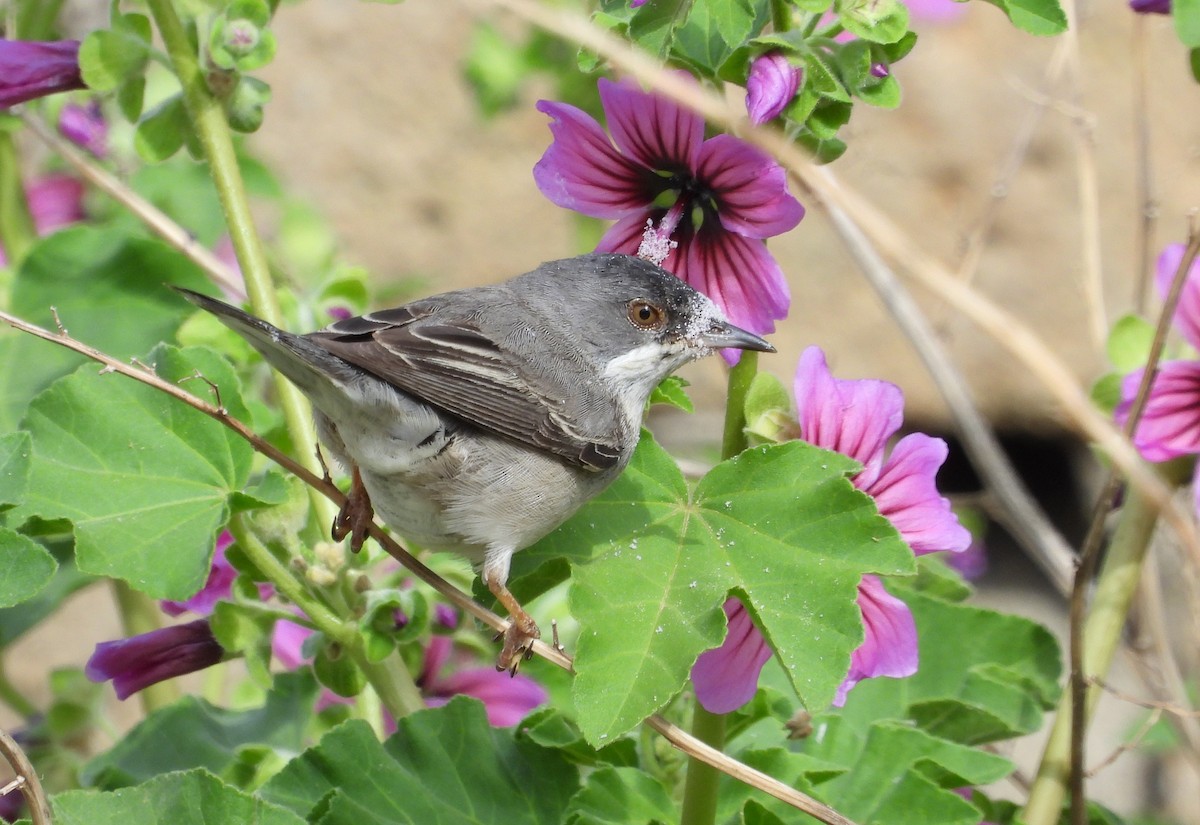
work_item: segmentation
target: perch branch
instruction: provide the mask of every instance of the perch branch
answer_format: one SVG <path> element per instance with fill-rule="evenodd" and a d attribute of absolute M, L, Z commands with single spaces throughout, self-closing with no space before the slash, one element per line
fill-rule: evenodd
<path fill-rule="evenodd" d="M 243 438 L 256 450 L 340 506 L 345 503 L 346 497 L 331 481 L 310 471 L 263 439 L 221 407 L 194 396 L 175 384 L 165 380 L 143 365 L 129 365 L 71 337 L 63 330 L 51 332 L 1 310 L 0 320 L 19 330 L 72 350 L 104 365 L 102 371 L 118 373 L 159 390 L 221 423 Z M 854 825 L 853 821 L 811 797 L 710 747 L 658 715 L 646 718 L 644 723 L 658 732 L 680 751 L 809 814 L 827 825 Z M 415 575 L 449 600 L 454 605 L 496 631 L 504 631 L 508 625 L 507 621 L 481 605 L 414 557 L 377 524 L 373 522 L 368 533 L 390 554 Z M 537 640 L 532 649 L 538 655 L 573 674 L 573 665 L 570 656 L 550 645 Z"/>
<path fill-rule="evenodd" d="M 25 797 L 28 804 L 33 825 L 51 825 L 52 820 L 51 810 L 48 799 L 38 777 L 34 767 L 16 741 L 4 730 L 0 728 L 0 755 L 3 755 L 17 775 L 17 785 Z M 4 790 L 5 794 L 13 789 L 11 783 Z"/>

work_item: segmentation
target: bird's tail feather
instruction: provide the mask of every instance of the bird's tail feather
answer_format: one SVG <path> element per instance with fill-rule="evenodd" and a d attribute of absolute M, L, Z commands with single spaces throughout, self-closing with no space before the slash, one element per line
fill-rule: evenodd
<path fill-rule="evenodd" d="M 216 316 L 221 322 L 241 336 L 262 355 L 264 359 L 310 396 L 323 395 L 341 374 L 353 371 L 349 364 L 306 338 L 280 329 L 240 309 L 208 296 L 185 288 L 172 286 L 175 290 L 192 303 Z"/>

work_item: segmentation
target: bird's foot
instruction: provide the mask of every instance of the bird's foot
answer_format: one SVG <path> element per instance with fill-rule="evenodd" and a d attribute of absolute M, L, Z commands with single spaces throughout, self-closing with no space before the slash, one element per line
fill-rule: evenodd
<path fill-rule="evenodd" d="M 348 534 L 351 538 L 351 551 L 358 553 L 366 539 L 374 518 L 374 511 L 368 494 L 363 484 L 357 466 L 352 472 L 352 483 L 345 502 L 333 522 L 331 534 L 334 541 L 342 541 Z"/>
<path fill-rule="evenodd" d="M 503 645 L 496 664 L 497 671 L 507 671 L 514 677 L 521 663 L 533 657 L 533 642 L 541 638 L 540 629 L 531 617 L 522 611 L 519 615 L 513 617 L 508 627 L 502 634 L 498 634 L 497 639 L 503 637 Z"/>

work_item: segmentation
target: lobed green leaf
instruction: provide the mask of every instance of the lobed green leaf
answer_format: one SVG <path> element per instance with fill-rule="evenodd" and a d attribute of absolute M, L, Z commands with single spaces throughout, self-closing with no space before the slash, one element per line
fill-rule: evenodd
<path fill-rule="evenodd" d="M 31 404 L 24 423 L 33 438 L 33 456 L 27 500 L 9 514 L 14 523 L 32 517 L 70 520 L 75 530 L 77 565 L 86 572 L 120 578 L 155 598 L 186 599 L 205 583 L 212 556 L 214 536 L 228 517 L 228 497 L 247 483 L 252 455 L 249 445 L 218 422 L 149 386 L 114 375 L 101 375 L 95 366 L 85 366 L 46 389 Z M 183 350 L 162 346 L 149 355 L 160 377 L 177 382 L 201 374 L 221 388 L 221 402 L 237 417 L 245 416 L 236 378 L 227 362 L 208 350 Z"/>

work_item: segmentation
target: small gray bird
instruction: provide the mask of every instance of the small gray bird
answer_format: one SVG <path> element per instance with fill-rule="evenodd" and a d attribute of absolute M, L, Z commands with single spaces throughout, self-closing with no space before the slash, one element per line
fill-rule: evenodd
<path fill-rule="evenodd" d="M 446 293 L 336 323 L 308 335 L 290 334 L 227 304 L 185 289 L 179 292 L 241 335 L 311 400 L 319 438 L 352 476 L 349 500 L 332 526 L 335 540 L 350 535 L 353 549 L 360 548 L 375 511 L 403 536 L 427 548 L 460 552 L 480 567 L 483 581 L 512 617 L 496 667 L 513 673 L 541 631 L 506 587 L 511 556 L 548 534 L 619 475 L 635 450 L 644 410 L 652 390 L 675 369 L 720 347 L 774 352 L 764 339 L 730 324 L 714 302 L 654 264 L 631 256 L 594 254 L 542 264 L 535 270 L 502 283 Z"/>

